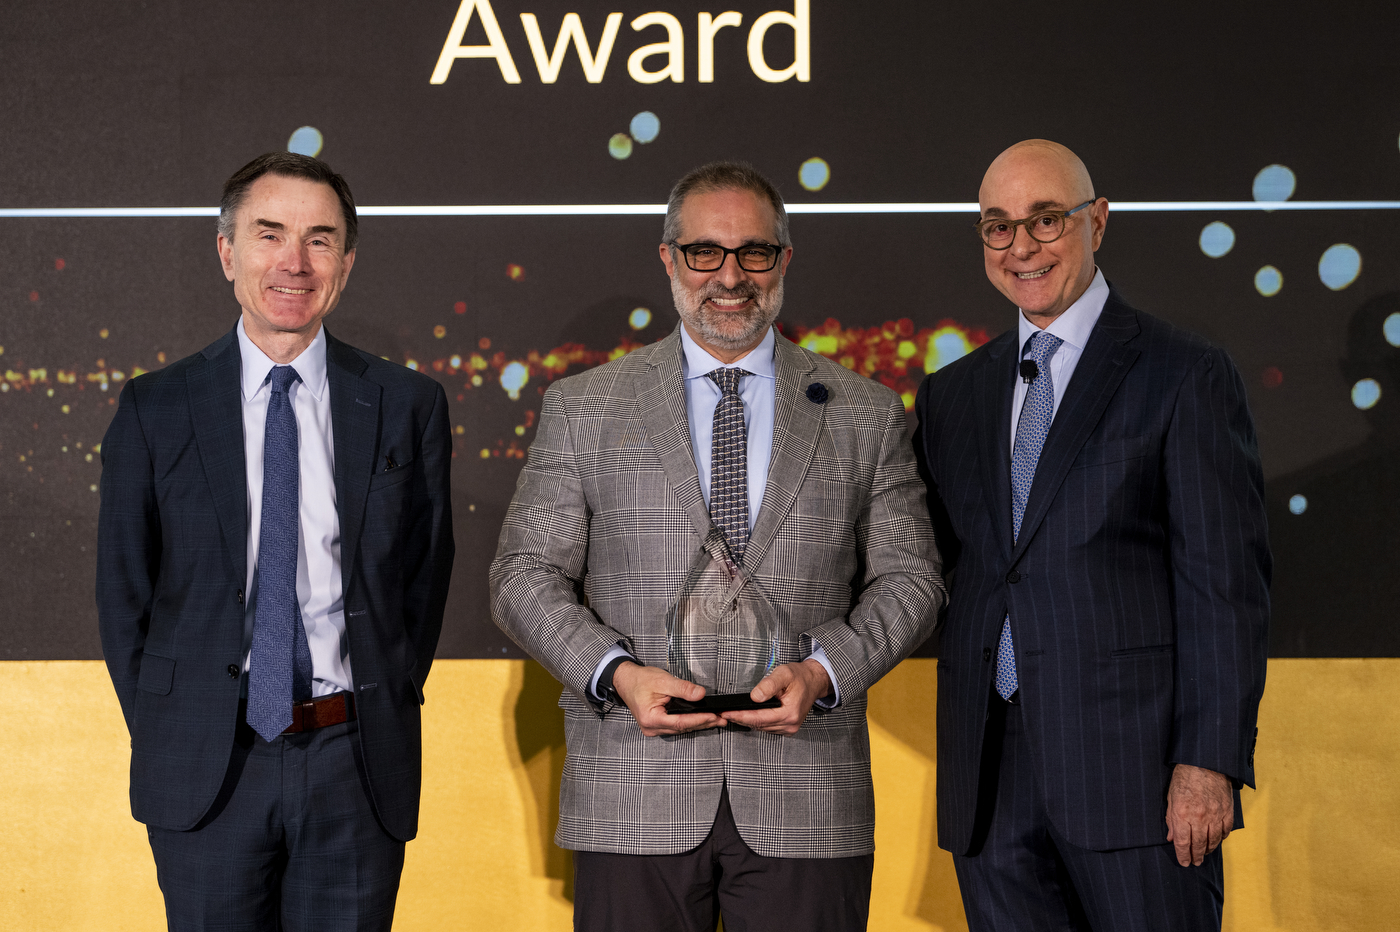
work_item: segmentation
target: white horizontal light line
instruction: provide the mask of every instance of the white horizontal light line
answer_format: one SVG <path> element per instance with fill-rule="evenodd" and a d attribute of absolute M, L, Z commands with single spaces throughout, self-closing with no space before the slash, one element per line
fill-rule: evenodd
<path fill-rule="evenodd" d="M 363 206 L 358 208 L 359 215 L 365 217 L 490 217 L 521 216 L 632 216 L 665 214 L 665 204 L 580 204 L 576 205 L 465 205 Z M 1194 212 L 1322 210 L 1379 210 L 1400 209 L 1400 201 L 1382 200 L 1252 201 L 1110 201 L 1112 211 L 1163 212 Z M 0 208 L 0 218 L 160 218 L 213 217 L 219 214 L 219 207 L 69 207 L 65 208 Z M 873 202 L 869 203 L 802 203 L 786 205 L 788 212 L 794 214 L 914 214 L 977 213 L 979 208 L 975 202 Z"/>

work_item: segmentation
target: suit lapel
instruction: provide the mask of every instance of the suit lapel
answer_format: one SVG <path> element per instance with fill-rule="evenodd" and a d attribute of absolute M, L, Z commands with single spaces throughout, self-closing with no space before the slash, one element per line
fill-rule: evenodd
<path fill-rule="evenodd" d="M 335 457 L 334 468 L 337 507 L 341 534 L 342 591 L 348 595 L 363 523 L 369 482 L 375 466 L 382 387 L 361 377 L 368 365 L 354 350 L 331 336 L 327 330 L 327 373 L 330 396 Z"/>
<path fill-rule="evenodd" d="M 246 477 L 241 385 L 241 356 L 235 330 L 202 351 L 203 358 L 189 370 L 187 386 L 194 432 L 225 545 L 240 589 L 247 577 L 247 518 L 248 498 Z"/>
<path fill-rule="evenodd" d="M 1010 479 L 1010 424 L 1018 355 L 1015 351 L 1019 332 L 1015 328 L 988 344 L 988 354 L 975 374 L 975 397 L 978 408 L 976 420 L 979 433 L 979 458 L 985 498 L 992 512 L 992 523 L 1004 554 L 1009 556 L 1012 551 L 1012 513 Z"/>
<path fill-rule="evenodd" d="M 796 345 L 780 335 L 776 335 L 776 390 L 771 462 L 762 503 L 745 555 L 745 564 L 750 567 L 757 566 L 792 507 L 817 449 L 826 406 L 808 400 L 805 395 L 807 378 L 816 366 Z"/>
<path fill-rule="evenodd" d="M 686 412 L 681 357 L 679 325 L 671 335 L 654 345 L 636 386 L 638 411 L 649 440 L 663 467 L 669 483 L 701 539 L 708 539 L 713 526 L 705 504 L 695 464 Z"/>
<path fill-rule="evenodd" d="M 1024 552 L 1076 458 L 1140 352 L 1124 345 L 1141 330 L 1135 314 L 1112 289 L 1059 406 L 1038 462 L 1018 542 L 1012 557 L 1013 563 Z"/>

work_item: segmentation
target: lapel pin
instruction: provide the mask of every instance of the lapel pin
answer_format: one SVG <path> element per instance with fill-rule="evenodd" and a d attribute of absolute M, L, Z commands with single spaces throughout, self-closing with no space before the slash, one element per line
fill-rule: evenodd
<path fill-rule="evenodd" d="M 814 382 L 807 387 L 806 391 L 806 395 L 809 400 L 817 404 L 825 404 L 829 397 L 829 393 L 825 385 L 819 382 Z"/>
<path fill-rule="evenodd" d="M 385 457 L 386 463 L 384 471 L 389 471 L 397 467 L 397 464 L 391 455 L 386 455 Z"/>

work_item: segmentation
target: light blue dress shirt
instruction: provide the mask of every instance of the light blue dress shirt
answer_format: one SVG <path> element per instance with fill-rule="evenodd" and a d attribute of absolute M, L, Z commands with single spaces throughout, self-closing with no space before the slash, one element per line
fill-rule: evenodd
<path fill-rule="evenodd" d="M 1109 294 L 1109 287 L 1101 271 L 1096 268 L 1094 277 L 1085 292 L 1068 308 L 1057 317 L 1045 330 L 1063 341 L 1049 361 L 1054 398 L 1052 413 L 1052 422 L 1093 329 L 1099 319 Z M 1028 390 L 1028 384 L 1018 374 L 1016 378 L 1010 427 L 1011 451 L 1015 449 L 1016 435 L 1020 415 Z M 1018 335 L 1022 358 L 1031 336 L 1041 330 L 1020 312 Z"/>

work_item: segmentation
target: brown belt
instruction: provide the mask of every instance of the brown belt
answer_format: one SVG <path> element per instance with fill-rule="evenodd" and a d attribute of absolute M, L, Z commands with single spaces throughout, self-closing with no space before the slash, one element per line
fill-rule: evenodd
<path fill-rule="evenodd" d="M 353 698 L 349 692 L 338 692 L 308 701 L 294 703 L 292 709 L 293 722 L 282 734 L 298 733 L 341 723 L 356 719 Z"/>

